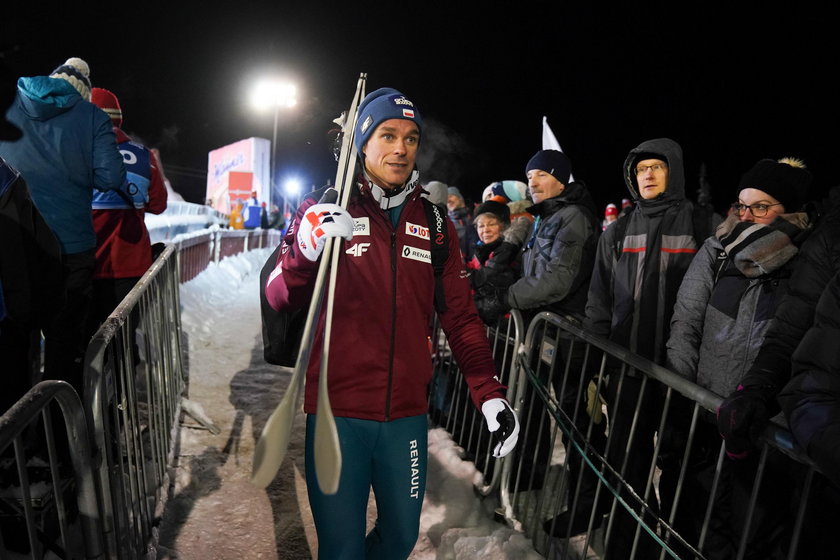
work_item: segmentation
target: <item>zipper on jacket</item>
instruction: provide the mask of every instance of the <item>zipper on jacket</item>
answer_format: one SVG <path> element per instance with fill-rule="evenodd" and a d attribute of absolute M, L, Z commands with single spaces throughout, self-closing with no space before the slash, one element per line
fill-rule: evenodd
<path fill-rule="evenodd" d="M 397 249 L 396 245 L 397 233 L 396 229 L 391 231 L 391 257 L 392 285 L 391 336 L 389 352 L 388 373 L 388 385 L 386 398 L 385 421 L 390 421 L 390 409 L 393 380 L 394 357 L 395 349 L 396 315 L 396 306 L 397 300 L 396 296 L 397 282 L 396 266 L 397 262 Z"/>

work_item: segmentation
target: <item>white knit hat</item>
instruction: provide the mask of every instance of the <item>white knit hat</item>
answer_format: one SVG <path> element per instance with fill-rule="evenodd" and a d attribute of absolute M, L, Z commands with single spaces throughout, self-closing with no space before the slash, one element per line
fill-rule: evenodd
<path fill-rule="evenodd" d="M 55 69 L 50 75 L 50 77 L 63 79 L 69 82 L 79 93 L 85 100 L 90 101 L 91 97 L 91 84 L 89 76 L 90 72 L 88 65 L 82 58 L 72 57 Z"/>

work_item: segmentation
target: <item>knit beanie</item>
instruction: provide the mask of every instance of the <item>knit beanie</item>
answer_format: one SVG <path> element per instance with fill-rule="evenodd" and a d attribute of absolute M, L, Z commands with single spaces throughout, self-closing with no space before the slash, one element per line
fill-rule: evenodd
<path fill-rule="evenodd" d="M 612 216 L 617 216 L 618 214 L 618 209 L 616 205 L 612 203 L 611 203 L 606 206 L 605 213 L 605 217 Z"/>
<path fill-rule="evenodd" d="M 392 88 L 380 88 L 368 94 L 359 105 L 354 142 L 357 150 L 360 155 L 363 147 L 379 124 L 390 119 L 403 119 L 415 122 L 418 128 L 422 133 L 422 120 L 419 112 L 413 103 L 397 90 Z"/>
<path fill-rule="evenodd" d="M 806 199 L 807 191 L 812 179 L 811 173 L 806 169 L 804 163 L 794 158 L 784 158 L 777 161 L 770 159 L 763 159 L 759 161 L 748 171 L 744 174 L 739 184 L 738 191 L 748 188 L 758 189 L 768 194 L 783 204 L 786 213 L 794 212 L 800 209 Z"/>
<path fill-rule="evenodd" d="M 111 119 L 114 126 L 121 127 L 123 120 L 121 108 L 118 99 L 113 93 L 106 89 L 93 87 L 91 90 L 91 102 L 104 111 Z"/>
<path fill-rule="evenodd" d="M 448 195 L 452 195 L 456 196 L 462 200 L 463 201 L 465 200 L 458 187 L 454 186 L 451 186 L 447 188 Z"/>
<path fill-rule="evenodd" d="M 90 101 L 91 97 L 91 84 L 89 76 L 90 72 L 88 64 L 82 59 L 75 57 L 70 57 L 66 62 L 59 66 L 51 73 L 49 77 L 63 79 L 69 82 L 79 93 L 85 100 Z"/>
<path fill-rule="evenodd" d="M 493 199 L 503 202 L 513 202 L 526 199 L 527 187 L 524 182 L 512 180 L 505 180 L 492 183 L 486 187 L 482 197 L 483 200 Z"/>
<path fill-rule="evenodd" d="M 558 150 L 540 150 L 529 160 L 525 170 L 526 174 L 531 170 L 538 169 L 546 172 L 554 176 L 557 180 L 565 185 L 568 183 L 571 172 L 571 166 L 570 161 L 564 153 Z"/>
<path fill-rule="evenodd" d="M 494 215 L 505 224 L 510 223 L 510 210 L 507 204 L 490 199 L 479 205 L 474 213 L 475 219 L 482 214 L 487 213 Z"/>

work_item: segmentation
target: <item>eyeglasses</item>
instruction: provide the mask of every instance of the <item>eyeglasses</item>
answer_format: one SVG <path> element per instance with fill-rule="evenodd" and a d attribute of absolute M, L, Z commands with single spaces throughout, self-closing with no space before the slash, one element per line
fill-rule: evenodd
<path fill-rule="evenodd" d="M 645 173 L 649 170 L 656 172 L 667 169 L 667 164 L 663 163 L 656 163 L 658 164 L 647 165 L 643 165 L 636 167 L 635 172 L 636 170 L 637 175 L 641 175 Z"/>
<path fill-rule="evenodd" d="M 765 217 L 772 206 L 781 205 L 781 203 L 768 204 L 760 203 L 749 205 L 738 203 L 733 203 L 732 208 L 737 214 L 739 216 L 743 216 L 749 208 L 752 215 L 758 218 Z"/>

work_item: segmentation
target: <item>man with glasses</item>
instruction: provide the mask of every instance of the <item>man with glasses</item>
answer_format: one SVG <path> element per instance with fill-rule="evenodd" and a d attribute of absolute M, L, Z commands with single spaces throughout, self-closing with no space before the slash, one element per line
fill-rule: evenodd
<path fill-rule="evenodd" d="M 635 207 L 601 235 L 586 305 L 586 328 L 615 342 L 642 356 L 660 364 L 665 364 L 665 344 L 668 339 L 671 316 L 682 279 L 702 241 L 712 233 L 717 220 L 711 212 L 686 200 L 682 150 L 678 143 L 668 137 L 644 141 L 629 153 L 624 163 L 624 178 Z M 622 371 L 615 367 L 608 368 L 605 394 L 610 422 L 610 440 L 606 457 L 614 468 L 624 470 L 620 473 L 638 495 L 644 495 L 653 457 L 654 441 L 662 406 L 662 388 L 652 379 L 643 385 L 643 374 L 632 369 Z M 619 505 L 605 556 L 610 559 L 630 557 L 637 526 L 635 519 Z M 636 558 L 655 558 L 659 551 L 646 532 L 642 530 Z M 623 488 L 620 495 L 636 510 L 641 511 L 637 504 Z M 654 511 L 658 509 L 656 494 L 651 489 L 648 500 Z M 632 436 L 632 454 L 624 452 Z M 631 431 L 637 407 L 640 412 Z"/>

